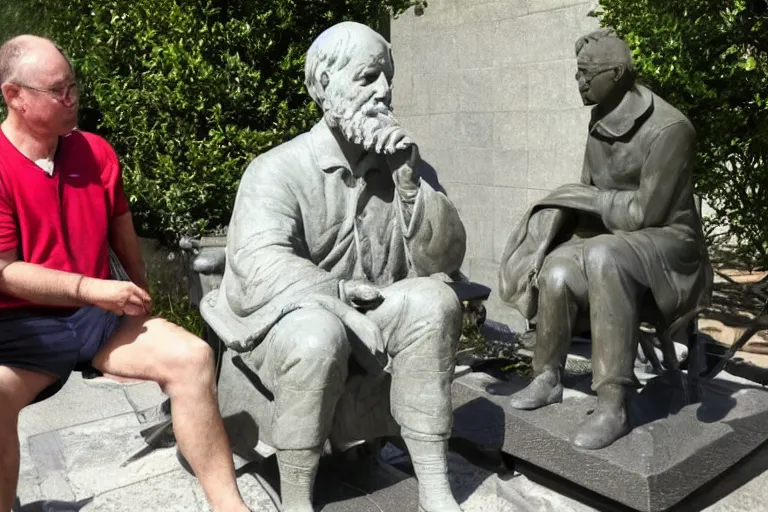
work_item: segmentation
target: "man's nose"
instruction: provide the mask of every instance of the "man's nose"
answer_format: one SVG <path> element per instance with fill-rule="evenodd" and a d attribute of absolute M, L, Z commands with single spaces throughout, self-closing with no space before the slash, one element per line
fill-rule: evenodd
<path fill-rule="evenodd" d="M 375 89 L 376 99 L 382 101 L 389 103 L 391 99 L 391 87 L 387 78 L 385 74 L 381 73 L 376 81 L 374 85 Z"/>

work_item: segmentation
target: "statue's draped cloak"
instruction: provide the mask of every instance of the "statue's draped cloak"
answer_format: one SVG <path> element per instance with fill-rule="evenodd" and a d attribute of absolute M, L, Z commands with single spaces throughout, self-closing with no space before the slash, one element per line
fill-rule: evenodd
<path fill-rule="evenodd" d="M 700 217 L 694 202 L 692 183 L 692 168 L 695 152 L 695 131 L 682 114 L 643 86 L 635 86 L 616 109 L 599 118 L 594 110 L 585 155 L 581 183 L 562 186 L 532 206 L 511 234 L 502 257 L 499 280 L 501 298 L 531 320 L 536 316 L 538 307 L 537 276 L 547 259 L 563 243 L 571 244 L 598 234 L 612 234 L 627 242 L 617 245 L 633 252 L 633 257 L 621 258 L 621 254 L 614 254 L 620 264 L 642 266 L 633 270 L 636 275 L 644 275 L 664 323 L 668 324 L 698 305 L 707 303 L 711 292 L 712 272 L 703 239 Z"/>
<path fill-rule="evenodd" d="M 283 316 L 301 307 L 313 306 L 314 296 L 323 298 L 316 305 L 321 307 L 339 299 L 338 285 L 340 280 L 359 279 L 384 287 L 407 277 L 426 276 L 441 272 L 452 274 L 460 268 L 465 252 L 466 235 L 457 211 L 440 187 L 433 170 L 422 161 L 417 169 L 421 178 L 417 194 L 412 201 L 404 201 L 395 190 L 390 169 L 384 169 L 376 180 L 355 177 L 332 131 L 322 120 L 310 131 L 256 158 L 246 170 L 240 184 L 227 236 L 226 267 L 220 289 L 206 298 L 200 307 L 206 321 L 231 349 L 238 351 L 251 350 Z"/>

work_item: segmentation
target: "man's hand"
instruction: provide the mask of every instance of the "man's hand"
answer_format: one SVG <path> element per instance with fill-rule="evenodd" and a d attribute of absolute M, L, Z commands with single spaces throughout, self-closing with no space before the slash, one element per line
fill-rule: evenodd
<path fill-rule="evenodd" d="M 79 286 L 79 297 L 87 303 L 112 312 L 118 315 L 141 316 L 151 314 L 151 298 L 147 291 L 129 281 L 103 280 L 84 277 Z"/>
<path fill-rule="evenodd" d="M 383 302 L 384 298 L 378 289 L 368 283 L 361 281 L 346 281 L 342 280 L 339 284 L 339 295 L 341 300 L 346 304 L 359 309 L 374 309 Z"/>
<path fill-rule="evenodd" d="M 404 151 L 411 146 L 416 144 L 401 126 L 396 125 L 386 129 L 387 133 L 378 139 L 375 149 L 375 153 L 390 156 L 396 154 L 394 153 Z"/>
<path fill-rule="evenodd" d="M 416 169 L 420 160 L 419 150 L 417 145 L 408 139 L 408 141 L 401 150 L 398 145 L 398 150 L 393 154 L 387 156 L 387 161 L 393 173 L 393 179 L 399 191 L 404 192 L 414 192 L 418 190 L 419 184 L 419 176 Z"/>

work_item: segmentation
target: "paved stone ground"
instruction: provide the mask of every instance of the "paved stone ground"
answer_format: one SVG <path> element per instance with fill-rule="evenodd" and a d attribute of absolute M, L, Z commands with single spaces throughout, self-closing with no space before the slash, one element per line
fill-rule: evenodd
<path fill-rule="evenodd" d="M 153 382 L 123 385 L 86 383 L 79 374 L 74 374 L 64 389 L 53 398 L 25 409 L 20 417 L 20 434 L 22 457 L 18 494 L 22 512 L 42 511 L 47 500 L 71 503 L 94 498 L 80 509 L 84 512 L 101 511 L 210 511 L 197 481 L 182 469 L 177 461 L 175 448 L 161 449 L 125 466 L 123 462 L 144 444 L 139 432 L 144 426 L 142 412 L 162 402 L 165 397 Z M 463 502 L 466 512 L 492 512 L 506 510 L 498 501 L 495 475 L 471 465 L 457 455 L 451 455 L 451 468 L 455 492 Z M 240 488 L 249 504 L 254 510 L 267 512 L 276 510 L 269 497 L 249 474 L 238 477 Z M 71 504 L 65 510 L 78 510 Z"/>
<path fill-rule="evenodd" d="M 18 493 L 22 512 L 75 511 L 77 506 L 45 507 L 53 500 L 71 503 L 94 498 L 82 507 L 83 512 L 106 511 L 114 512 L 131 511 L 210 511 L 197 481 L 178 465 L 175 448 L 161 449 L 127 465 L 121 465 L 129 456 L 144 445 L 139 432 L 146 424 L 142 413 L 165 399 L 156 384 L 104 385 L 84 382 L 79 374 L 74 374 L 63 390 L 53 398 L 25 409 L 20 419 L 22 458 Z M 537 483 L 518 473 L 509 472 L 497 474 L 472 465 L 459 455 L 451 454 L 450 467 L 453 490 L 465 512 L 523 512 L 532 511 L 584 512 L 598 509 L 585 504 L 591 500 L 538 476 L 531 476 Z M 746 464 L 747 470 L 726 477 L 723 495 L 710 498 L 709 512 L 761 511 L 768 501 L 768 454 L 763 450 Z M 401 511 L 390 500 L 400 492 L 416 492 L 414 482 L 406 482 L 383 500 L 358 495 L 342 503 L 325 506 L 326 511 Z M 255 511 L 276 512 L 270 497 L 247 472 L 239 477 L 240 488 L 249 504 Z"/>

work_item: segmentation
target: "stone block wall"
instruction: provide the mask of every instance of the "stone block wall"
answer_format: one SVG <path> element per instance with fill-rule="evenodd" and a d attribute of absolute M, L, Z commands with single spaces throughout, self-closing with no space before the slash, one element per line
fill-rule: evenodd
<path fill-rule="evenodd" d="M 472 279 L 496 288 L 499 263 L 508 235 L 530 204 L 558 185 L 579 179 L 590 110 L 582 105 L 574 77 L 576 70 L 574 50 L 575 38 L 599 27 L 597 19 L 586 14 L 596 6 L 594 0 L 431 0 L 423 15 L 416 16 L 412 9 L 391 23 L 390 33 L 395 61 L 394 105 L 397 116 L 418 142 L 423 157 L 434 166 L 445 188 L 457 206 L 468 231 L 468 250 L 463 269 Z M 502 304 L 493 293 L 488 305 L 489 317 L 521 330 L 525 324 L 518 314 Z"/>

